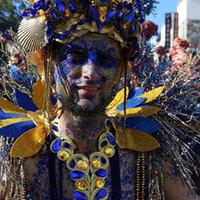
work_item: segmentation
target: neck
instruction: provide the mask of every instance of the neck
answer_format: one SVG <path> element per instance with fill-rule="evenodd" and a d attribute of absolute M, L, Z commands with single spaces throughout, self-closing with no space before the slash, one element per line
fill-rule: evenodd
<path fill-rule="evenodd" d="M 97 151 L 98 143 L 98 139 L 101 134 L 105 131 L 105 121 L 106 117 L 104 113 L 85 117 L 75 115 L 71 112 L 69 112 L 65 111 L 61 116 L 59 120 L 59 130 L 61 135 L 66 135 L 70 137 L 74 142 L 79 153 L 82 153 L 86 155 L 90 155 L 92 152 Z"/>

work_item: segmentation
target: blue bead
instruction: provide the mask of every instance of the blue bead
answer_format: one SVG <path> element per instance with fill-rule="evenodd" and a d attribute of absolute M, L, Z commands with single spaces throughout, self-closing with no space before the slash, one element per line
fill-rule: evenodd
<path fill-rule="evenodd" d="M 85 173 L 81 171 L 75 170 L 76 171 L 72 171 L 70 174 L 71 179 L 73 179 L 74 180 L 83 178 L 85 175 Z"/>
<path fill-rule="evenodd" d="M 65 140 L 63 143 L 63 147 L 66 148 L 70 148 L 71 145 L 67 142 Z"/>
<path fill-rule="evenodd" d="M 106 197 L 107 193 L 107 190 L 103 188 L 99 190 L 95 196 L 95 199 L 93 200 L 100 200 L 105 197 Z"/>
<path fill-rule="evenodd" d="M 107 134 L 107 138 L 111 145 L 115 145 L 115 140 L 114 136 L 108 133 Z"/>
<path fill-rule="evenodd" d="M 83 193 L 79 191 L 75 191 L 73 194 L 73 198 L 76 200 L 88 200 L 87 196 Z"/>
<path fill-rule="evenodd" d="M 76 166 L 76 163 L 73 159 L 70 163 L 70 167 L 73 168 Z"/>
<path fill-rule="evenodd" d="M 107 171 L 104 169 L 100 169 L 96 171 L 95 174 L 96 176 L 101 177 L 106 177 L 107 175 Z"/>
<path fill-rule="evenodd" d="M 53 144 L 52 146 L 52 150 L 55 152 L 58 152 L 60 150 L 61 146 L 61 139 L 57 139 Z"/>
<path fill-rule="evenodd" d="M 107 160 L 106 159 L 102 157 L 101 160 L 102 163 L 105 164 L 106 164 Z"/>
<path fill-rule="evenodd" d="M 101 147 L 104 147 L 108 144 L 107 141 L 103 141 L 101 144 Z"/>
<path fill-rule="evenodd" d="M 58 131 L 58 127 L 55 125 L 54 124 L 52 128 L 54 131 Z"/>

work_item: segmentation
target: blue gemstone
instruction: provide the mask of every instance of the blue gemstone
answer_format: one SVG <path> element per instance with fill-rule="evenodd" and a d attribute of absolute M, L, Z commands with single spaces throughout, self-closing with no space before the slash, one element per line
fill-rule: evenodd
<path fill-rule="evenodd" d="M 54 131 L 58 131 L 58 127 L 55 125 L 54 124 L 52 128 Z"/>
<path fill-rule="evenodd" d="M 70 167 L 73 168 L 76 166 L 76 163 L 73 159 L 70 163 Z"/>
<path fill-rule="evenodd" d="M 103 141 L 101 144 L 101 147 L 104 147 L 108 144 L 107 141 Z"/>
<path fill-rule="evenodd" d="M 75 191 L 73 194 L 73 198 L 76 200 L 88 200 L 87 196 L 83 193 L 79 191 Z"/>
<path fill-rule="evenodd" d="M 111 145 L 115 145 L 115 140 L 114 136 L 108 133 L 107 134 L 107 138 Z"/>
<path fill-rule="evenodd" d="M 102 157 L 101 160 L 102 163 L 105 164 L 106 164 L 107 160 L 106 159 Z"/>
<path fill-rule="evenodd" d="M 53 143 L 52 147 L 52 151 L 57 152 L 60 150 L 61 146 L 61 139 L 57 138 L 59 139 L 55 139 L 57 140 Z"/>
<path fill-rule="evenodd" d="M 101 177 L 106 177 L 107 175 L 107 171 L 104 169 L 100 169 L 96 171 L 95 174 L 96 176 Z"/>
<path fill-rule="evenodd" d="M 96 195 L 94 200 L 101 200 L 101 199 L 106 197 L 107 193 L 107 190 L 103 188 L 99 190 Z"/>
<path fill-rule="evenodd" d="M 66 148 L 70 148 L 71 145 L 67 142 L 65 140 L 63 143 L 63 147 Z"/>
<path fill-rule="evenodd" d="M 81 171 L 75 170 L 76 171 L 72 171 L 70 174 L 71 179 L 73 179 L 74 180 L 83 178 L 85 175 L 85 173 Z"/>

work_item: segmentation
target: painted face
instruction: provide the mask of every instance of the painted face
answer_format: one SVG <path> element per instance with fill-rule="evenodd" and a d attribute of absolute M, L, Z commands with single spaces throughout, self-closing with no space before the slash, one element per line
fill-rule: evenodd
<path fill-rule="evenodd" d="M 100 110 L 105 109 L 106 104 L 107 104 L 111 101 L 113 94 L 113 90 L 116 86 L 120 71 L 120 64 L 121 58 L 118 43 L 114 41 L 108 37 L 104 35 L 93 34 L 89 34 L 82 37 L 78 38 L 69 44 L 65 45 L 60 51 L 59 56 L 56 60 L 56 75 L 55 73 L 57 94 L 62 104 L 66 106 L 66 108 L 71 110 L 75 112 L 84 112 Z M 65 91 L 69 91 L 69 93 Z"/>

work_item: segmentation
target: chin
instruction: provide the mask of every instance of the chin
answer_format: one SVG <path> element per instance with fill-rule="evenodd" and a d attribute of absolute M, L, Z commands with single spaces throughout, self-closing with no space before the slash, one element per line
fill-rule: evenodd
<path fill-rule="evenodd" d="M 86 99 L 83 99 L 79 100 L 80 101 L 76 104 L 80 107 L 81 107 L 82 110 L 85 111 L 83 110 L 89 111 L 93 111 L 97 105 L 98 104 L 96 104 L 90 100 Z"/>

